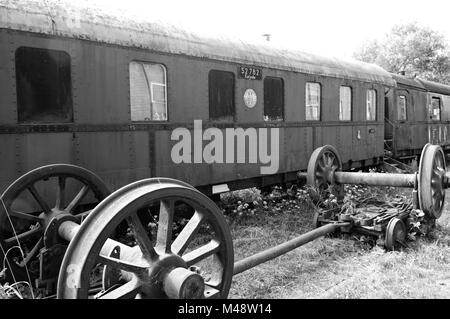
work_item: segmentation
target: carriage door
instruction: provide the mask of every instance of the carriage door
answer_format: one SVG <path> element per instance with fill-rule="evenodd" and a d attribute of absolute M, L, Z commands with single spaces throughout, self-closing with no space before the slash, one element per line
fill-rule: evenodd
<path fill-rule="evenodd" d="M 441 106 L 442 102 L 440 97 L 434 96 L 430 96 L 429 107 L 429 114 L 428 135 L 428 139 L 429 143 L 437 145 L 441 144 L 443 140 L 443 133 L 441 122 Z"/>

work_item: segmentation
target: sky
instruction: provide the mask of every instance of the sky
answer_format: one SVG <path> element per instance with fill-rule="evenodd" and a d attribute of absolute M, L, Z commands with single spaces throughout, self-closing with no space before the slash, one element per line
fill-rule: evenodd
<path fill-rule="evenodd" d="M 284 48 L 289 48 L 323 55 L 344 58 L 351 58 L 352 54 L 366 41 L 376 38 L 381 38 L 396 24 L 416 22 L 421 26 L 428 27 L 445 35 L 450 44 L 450 1 L 446 0 L 336 0 L 220 0 L 157 0 L 83 0 L 86 2 L 115 11 L 172 24 L 205 36 L 216 36 L 239 39 L 253 43 L 264 42 L 268 44 Z M 262 34 L 270 34 L 270 42 L 266 42 L 266 38 Z"/>

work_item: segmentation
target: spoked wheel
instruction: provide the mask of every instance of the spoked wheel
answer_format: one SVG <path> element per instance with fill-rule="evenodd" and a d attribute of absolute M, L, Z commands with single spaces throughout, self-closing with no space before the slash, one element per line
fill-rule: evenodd
<path fill-rule="evenodd" d="M 405 244 L 407 234 L 406 227 L 403 221 L 397 218 L 392 218 L 389 222 L 386 229 L 385 240 L 385 245 L 386 249 L 391 251 L 401 249 Z"/>
<path fill-rule="evenodd" d="M 93 173 L 78 166 L 63 164 L 55 164 L 41 167 L 33 170 L 24 175 L 11 184 L 1 196 L 0 215 L 0 260 L 4 261 L 7 271 L 6 282 L 33 281 L 38 278 L 42 280 L 55 280 L 59 271 L 59 267 L 65 248 L 61 246 L 54 249 L 58 243 L 57 224 L 64 220 L 72 220 L 80 223 L 85 215 L 82 205 L 88 201 L 94 205 L 104 199 L 110 192 L 102 180 Z M 41 254 L 41 248 L 47 248 L 46 253 Z"/>
<path fill-rule="evenodd" d="M 325 145 L 325 146 L 317 148 L 312 154 L 308 164 L 307 175 L 307 182 L 309 185 L 317 187 L 321 191 L 327 191 L 331 185 L 333 188 L 333 193 L 339 197 L 341 197 L 343 192 L 343 185 L 336 183 L 334 179 L 334 172 L 342 170 L 342 162 L 336 149 L 330 145 Z"/>
<path fill-rule="evenodd" d="M 427 216 L 433 219 L 437 219 L 441 216 L 445 198 L 445 176 L 446 170 L 445 155 L 440 146 L 436 145 L 426 144 L 421 155 L 419 171 L 419 186 L 418 191 L 420 208 L 427 214 Z"/>
<path fill-rule="evenodd" d="M 92 298 L 105 299 L 130 298 L 226 298 L 232 281 L 234 256 L 231 235 L 227 224 L 219 208 L 207 197 L 189 185 L 172 179 L 153 178 L 136 182 L 126 186 L 112 194 L 96 207 L 81 226 L 71 241 L 63 261 L 58 281 L 58 298 Z M 125 223 L 128 227 L 128 237 L 121 238 L 117 230 Z M 100 292 L 95 293 L 101 277 L 102 281 Z"/>

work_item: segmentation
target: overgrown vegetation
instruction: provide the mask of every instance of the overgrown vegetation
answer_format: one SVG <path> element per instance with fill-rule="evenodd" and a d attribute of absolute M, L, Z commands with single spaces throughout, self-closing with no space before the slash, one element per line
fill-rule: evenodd
<path fill-rule="evenodd" d="M 450 260 L 450 219 L 447 201 L 446 210 L 438 221 L 436 229 L 426 236 L 416 235 L 416 241 L 410 241 L 404 251 L 388 252 L 378 246 L 374 246 L 360 236 L 342 236 L 335 238 L 326 237 L 318 239 L 289 253 L 234 277 L 229 297 L 234 298 L 450 298 L 450 276 L 447 271 Z M 282 196 L 268 196 L 267 208 L 253 214 L 243 211 L 235 217 L 231 224 L 235 250 L 235 259 L 237 260 L 291 239 L 313 228 L 312 221 L 316 207 L 306 189 L 301 189 L 296 192 L 296 199 L 282 201 L 287 196 L 279 188 L 274 193 Z M 381 200 L 401 196 L 409 196 L 410 190 L 405 189 L 346 186 L 346 202 L 374 196 Z M 229 201 L 238 203 L 240 198 L 249 198 L 248 191 L 234 193 Z M 271 206 L 279 209 L 271 210 Z M 240 205 L 245 205 L 242 199 Z"/>

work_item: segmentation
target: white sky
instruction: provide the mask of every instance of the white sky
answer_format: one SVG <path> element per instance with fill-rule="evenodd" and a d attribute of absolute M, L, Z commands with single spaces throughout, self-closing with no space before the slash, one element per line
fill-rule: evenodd
<path fill-rule="evenodd" d="M 159 20 L 185 28 L 200 34 L 213 36 L 219 35 L 231 38 L 236 37 L 249 42 L 266 41 L 262 34 L 271 33 L 271 45 L 311 52 L 323 55 L 348 58 L 364 41 L 374 38 L 380 38 L 396 24 L 416 21 L 422 26 L 427 26 L 444 34 L 450 42 L 450 0 L 312 0 L 308 1 L 297 0 L 183 0 L 84 0 L 110 9 Z"/>

